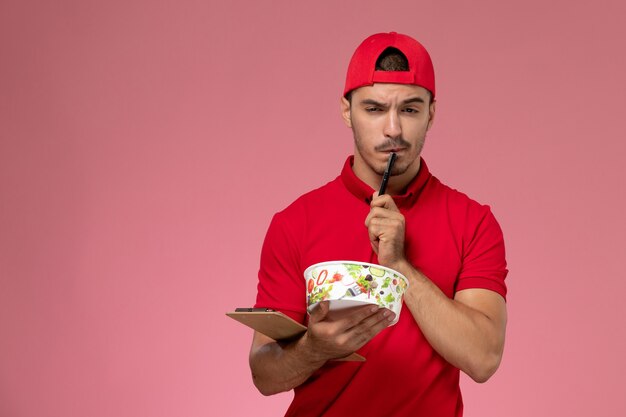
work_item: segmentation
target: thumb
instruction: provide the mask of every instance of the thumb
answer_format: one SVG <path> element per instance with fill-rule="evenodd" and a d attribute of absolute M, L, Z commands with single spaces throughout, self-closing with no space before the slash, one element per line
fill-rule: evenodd
<path fill-rule="evenodd" d="M 318 322 L 323 320 L 327 315 L 329 311 L 329 302 L 327 301 L 320 301 L 311 313 L 311 321 Z"/>

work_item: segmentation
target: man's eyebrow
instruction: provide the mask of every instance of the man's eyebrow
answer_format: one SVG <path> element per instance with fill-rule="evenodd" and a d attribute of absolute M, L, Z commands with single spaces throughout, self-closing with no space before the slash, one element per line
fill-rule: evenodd
<path fill-rule="evenodd" d="M 362 105 L 372 105 L 380 107 L 386 107 L 389 106 L 385 103 L 380 102 L 373 99 L 364 99 L 360 101 L 361 106 Z M 407 99 L 402 102 L 402 104 L 407 105 L 405 104 L 420 103 L 425 103 L 425 100 L 421 97 L 413 97 Z"/>
<path fill-rule="evenodd" d="M 381 107 L 385 107 L 386 105 L 385 103 L 379 102 L 373 99 L 364 99 L 360 101 L 360 104 L 365 105 L 372 105 Z"/>
<path fill-rule="evenodd" d="M 421 97 L 412 97 L 414 98 L 410 98 L 403 101 L 403 104 L 420 103 L 425 103 L 425 100 Z"/>

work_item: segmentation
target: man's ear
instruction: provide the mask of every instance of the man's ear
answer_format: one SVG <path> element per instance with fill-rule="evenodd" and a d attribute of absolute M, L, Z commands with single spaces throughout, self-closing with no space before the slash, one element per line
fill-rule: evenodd
<path fill-rule="evenodd" d="M 429 130 L 434 122 L 436 106 L 436 101 L 433 100 L 430 104 L 429 107 L 429 119 L 427 127 L 427 130 Z"/>
<path fill-rule="evenodd" d="M 343 119 L 345 124 L 348 126 L 346 127 L 352 128 L 351 113 L 351 104 L 348 99 L 344 98 L 346 97 L 341 97 L 340 103 L 341 113 Z"/>

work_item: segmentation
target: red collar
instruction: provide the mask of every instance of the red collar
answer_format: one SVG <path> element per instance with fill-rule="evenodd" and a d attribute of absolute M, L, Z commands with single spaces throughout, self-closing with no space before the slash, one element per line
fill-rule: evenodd
<path fill-rule="evenodd" d="M 358 178 L 352 169 L 354 157 L 349 155 L 345 163 L 340 176 L 343 183 L 350 192 L 360 200 L 369 205 L 373 194 L 375 190 Z M 420 162 L 420 168 L 417 175 L 409 184 L 403 194 L 392 196 L 398 207 L 410 204 L 416 200 L 431 176 L 431 175 L 425 162 L 421 157 Z"/>

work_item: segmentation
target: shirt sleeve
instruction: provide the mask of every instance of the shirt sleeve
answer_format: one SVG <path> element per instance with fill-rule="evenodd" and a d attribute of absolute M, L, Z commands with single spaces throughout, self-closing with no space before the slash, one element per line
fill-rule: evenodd
<path fill-rule="evenodd" d="M 507 289 L 505 282 L 508 271 L 505 256 L 505 249 L 502 231 L 497 221 L 488 206 L 483 206 L 477 226 L 475 222 L 467 222 L 476 225 L 471 229 L 466 229 L 463 247 L 463 261 L 456 287 L 456 291 L 474 288 L 488 289 L 496 292 L 506 299 Z"/>
<path fill-rule="evenodd" d="M 304 324 L 306 316 L 306 288 L 300 265 L 300 255 L 298 243 L 302 241 L 295 228 L 290 222 L 284 211 L 274 216 L 267 232 L 262 248 L 258 278 L 257 297 L 255 307 L 270 308 L 282 312 L 297 321 Z"/>

